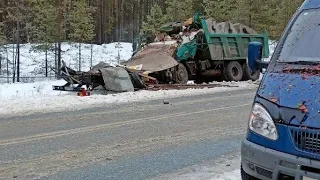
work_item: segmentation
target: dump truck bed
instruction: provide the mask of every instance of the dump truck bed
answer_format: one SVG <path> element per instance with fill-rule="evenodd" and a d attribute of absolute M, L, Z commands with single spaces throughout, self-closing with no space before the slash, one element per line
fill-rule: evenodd
<path fill-rule="evenodd" d="M 209 50 L 211 60 L 233 60 L 246 59 L 247 55 L 247 51 L 249 42 L 256 41 L 261 42 L 263 46 L 262 54 L 264 58 L 269 56 L 268 32 L 265 30 L 263 34 L 259 34 L 250 28 L 241 24 L 232 24 L 228 22 L 218 23 L 211 19 L 201 19 L 201 25 L 204 32 L 204 39 L 205 43 L 204 46 L 207 46 Z"/>

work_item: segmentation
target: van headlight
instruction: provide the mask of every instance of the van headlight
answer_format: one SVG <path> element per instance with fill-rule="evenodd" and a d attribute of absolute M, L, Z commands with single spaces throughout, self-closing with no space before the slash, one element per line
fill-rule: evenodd
<path fill-rule="evenodd" d="M 255 103 L 252 109 L 249 120 L 249 129 L 254 132 L 256 133 L 272 140 L 277 140 L 278 136 L 277 131 L 275 124 L 267 110 L 261 105 L 256 103 Z"/>

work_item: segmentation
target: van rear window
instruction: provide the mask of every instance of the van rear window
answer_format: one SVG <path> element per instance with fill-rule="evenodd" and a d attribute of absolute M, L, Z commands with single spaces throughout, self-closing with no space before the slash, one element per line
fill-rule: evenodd
<path fill-rule="evenodd" d="M 299 14 L 294 23 L 290 31 L 287 36 L 282 48 L 278 61 L 281 62 L 304 61 L 320 61 L 320 9 L 313 9 L 309 10 L 306 10 Z"/>

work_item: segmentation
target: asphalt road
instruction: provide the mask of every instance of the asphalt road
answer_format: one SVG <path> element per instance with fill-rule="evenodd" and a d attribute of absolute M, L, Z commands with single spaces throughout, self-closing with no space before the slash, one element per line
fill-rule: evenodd
<path fill-rule="evenodd" d="M 170 104 L 164 104 L 161 100 L 89 109 L 73 112 L 55 113 L 8 118 L 0 118 L 0 179 L 98 179 L 135 180 L 155 178 L 178 171 L 184 168 L 214 160 L 226 155 L 238 154 L 240 148 L 240 144 L 246 132 L 247 121 L 255 90 L 243 90 L 227 93 L 219 93 L 169 99 Z"/>

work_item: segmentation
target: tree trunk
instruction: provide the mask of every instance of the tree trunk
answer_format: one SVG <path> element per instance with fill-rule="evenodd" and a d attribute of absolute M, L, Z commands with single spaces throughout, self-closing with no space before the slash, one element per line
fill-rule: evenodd
<path fill-rule="evenodd" d="M 17 26 L 17 82 L 20 82 L 20 24 L 18 21 Z"/>
<path fill-rule="evenodd" d="M 13 65 L 12 69 L 13 73 L 13 79 L 12 80 L 14 84 L 15 82 L 16 68 L 16 63 L 15 48 L 13 43 Z"/>
<path fill-rule="evenodd" d="M 1 54 L 0 57 L 0 74 L 2 74 L 2 59 L 3 59 Z"/>
<path fill-rule="evenodd" d="M 6 68 L 7 72 L 7 83 L 9 83 L 9 74 L 10 76 L 9 71 L 9 58 L 8 49 L 8 45 L 6 45 L 6 52 L 7 58 L 6 56 L 7 60 Z"/>
<path fill-rule="evenodd" d="M 93 45 L 91 43 L 91 52 L 90 63 L 90 67 L 94 66 L 93 65 Z"/>
<path fill-rule="evenodd" d="M 79 43 L 79 71 L 81 71 L 81 43 Z"/>
<path fill-rule="evenodd" d="M 45 76 L 48 77 L 48 46 L 46 42 L 46 44 L 45 58 Z"/>
<path fill-rule="evenodd" d="M 55 69 L 57 73 L 58 71 L 58 66 L 57 59 L 58 61 L 57 48 L 57 43 L 55 43 L 55 50 L 54 48 L 55 52 Z M 55 72 L 55 78 L 58 78 L 57 74 Z"/>
<path fill-rule="evenodd" d="M 58 69 L 58 76 L 60 76 L 61 72 L 60 67 L 61 69 L 61 42 L 59 42 L 58 45 L 58 57 L 57 61 Z M 58 79 L 60 79 L 59 77 Z"/>
<path fill-rule="evenodd" d="M 102 43 L 102 17 L 101 8 L 102 10 L 101 4 L 101 0 L 97 0 L 97 5 L 98 3 L 97 9 L 98 25 L 98 31 L 97 29 L 98 37 L 98 44 Z"/>

